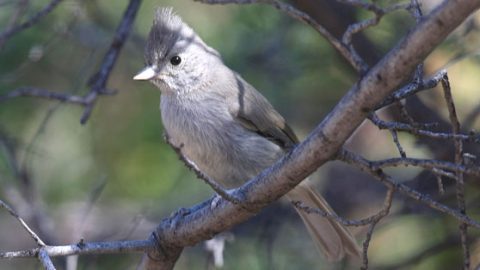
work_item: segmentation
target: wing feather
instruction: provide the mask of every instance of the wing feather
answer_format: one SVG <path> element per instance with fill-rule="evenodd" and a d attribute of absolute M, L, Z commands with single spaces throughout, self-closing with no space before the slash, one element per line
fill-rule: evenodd
<path fill-rule="evenodd" d="M 293 148 L 299 141 L 295 134 L 285 120 L 273 107 L 254 87 L 249 84 L 238 75 L 236 75 L 236 82 L 239 90 L 238 95 L 229 97 L 228 98 L 236 100 L 230 100 L 228 104 L 235 104 L 230 107 L 230 112 L 234 117 L 241 124 L 247 129 L 267 138 L 287 150 Z"/>

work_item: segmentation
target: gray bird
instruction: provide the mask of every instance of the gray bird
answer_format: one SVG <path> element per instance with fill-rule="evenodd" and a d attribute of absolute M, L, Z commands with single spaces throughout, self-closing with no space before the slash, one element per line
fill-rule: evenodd
<path fill-rule="evenodd" d="M 150 31 L 145 51 L 146 67 L 133 78 L 137 80 L 148 80 L 160 89 L 161 93 L 160 107 L 163 124 L 172 144 L 181 149 L 183 155 L 195 164 L 204 173 L 226 188 L 236 188 L 257 175 L 275 162 L 298 143 L 298 139 L 284 119 L 261 94 L 238 74 L 224 64 L 218 52 L 204 43 L 202 39 L 169 8 L 157 9 L 153 25 Z M 359 249 L 356 242 L 348 230 L 339 223 L 315 214 L 310 214 L 297 209 L 315 244 L 329 261 L 338 261 L 347 254 L 359 256 Z M 305 180 L 285 196 L 292 201 L 300 201 L 309 206 L 319 208 L 326 212 L 334 213 L 327 202 Z"/>

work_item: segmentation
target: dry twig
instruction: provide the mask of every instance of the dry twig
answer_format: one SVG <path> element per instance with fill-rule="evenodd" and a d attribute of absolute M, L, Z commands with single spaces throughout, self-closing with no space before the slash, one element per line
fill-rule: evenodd
<path fill-rule="evenodd" d="M 0 206 L 5 209 L 14 217 L 19 221 L 22 226 L 34 240 L 37 244 L 39 246 L 38 250 L 39 250 L 38 254 L 36 254 L 36 256 L 40 261 L 46 270 L 55 270 L 55 268 L 48 254 L 45 250 L 46 245 L 40 238 L 13 209 L 8 205 L 2 201 L 0 199 Z M 2 257 L 2 253 L 0 253 L 0 258 Z"/>
<path fill-rule="evenodd" d="M 455 209 L 449 207 L 432 199 L 429 195 L 421 193 L 405 185 L 395 181 L 381 169 L 373 165 L 372 162 L 352 152 L 342 149 L 336 158 L 359 169 L 371 175 L 389 188 L 391 187 L 403 194 L 413 199 L 430 207 L 453 217 L 459 221 L 467 224 L 472 227 L 479 228 L 480 230 L 480 222 L 475 220 Z"/>
<path fill-rule="evenodd" d="M 136 15 L 140 6 L 141 0 L 130 0 L 128 5 L 117 28 L 111 44 L 103 59 L 102 64 L 97 72 L 91 77 L 89 85 L 91 90 L 84 96 L 80 96 L 64 93 L 52 92 L 48 90 L 31 87 L 22 87 L 12 91 L 0 97 L 0 102 L 4 101 L 11 98 L 22 96 L 32 96 L 55 100 L 80 105 L 84 107 L 84 111 L 80 121 L 84 125 L 88 120 L 99 96 L 106 95 L 112 95 L 117 92 L 114 90 L 107 89 L 107 83 L 114 66 L 122 48 L 127 38 Z"/>
<path fill-rule="evenodd" d="M 124 241 L 102 242 L 85 243 L 81 240 L 78 244 L 55 246 L 48 246 L 40 247 L 28 250 L 4 252 L 0 252 L 0 258 L 22 258 L 37 257 L 42 249 L 50 257 L 68 256 L 72 255 L 89 254 L 99 254 L 122 253 L 144 252 L 154 247 L 155 243 L 151 240 L 134 240 L 132 241 Z"/>
<path fill-rule="evenodd" d="M 449 116 L 452 127 L 453 134 L 459 134 L 461 130 L 459 121 L 457 115 L 451 91 L 449 80 L 446 74 L 441 81 L 445 99 L 449 113 Z M 463 173 L 460 169 L 456 169 L 456 193 L 457 203 L 459 210 L 462 214 L 466 215 L 465 194 L 465 190 Z M 467 229 L 468 225 L 465 223 L 460 223 L 459 228 L 460 233 L 463 252 L 464 262 L 464 269 L 470 269 L 470 253 L 467 241 Z M 456 138 L 454 139 L 455 153 L 455 162 L 457 166 L 461 166 L 464 164 L 463 155 L 463 140 Z"/>
<path fill-rule="evenodd" d="M 46 245 L 40 238 L 26 223 L 12 208 L 1 200 L 0 201 L 0 206 L 8 211 L 10 214 L 11 215 L 17 219 L 22 226 L 34 240 L 37 244 L 39 246 L 44 246 Z"/>
<path fill-rule="evenodd" d="M 53 0 L 48 4 L 41 10 L 37 13 L 35 14 L 26 21 L 14 27 L 11 27 L 4 31 L 5 32 L 0 33 L 0 44 L 2 44 L 8 39 L 19 32 L 24 30 L 34 25 L 41 19 L 50 13 L 62 0 Z"/>

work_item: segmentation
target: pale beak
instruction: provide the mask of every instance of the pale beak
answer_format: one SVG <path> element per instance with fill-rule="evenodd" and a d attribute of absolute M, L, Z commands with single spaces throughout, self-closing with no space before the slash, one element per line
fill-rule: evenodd
<path fill-rule="evenodd" d="M 154 78 L 157 74 L 156 67 L 154 66 L 147 66 L 136 75 L 133 78 L 133 80 L 150 80 Z"/>

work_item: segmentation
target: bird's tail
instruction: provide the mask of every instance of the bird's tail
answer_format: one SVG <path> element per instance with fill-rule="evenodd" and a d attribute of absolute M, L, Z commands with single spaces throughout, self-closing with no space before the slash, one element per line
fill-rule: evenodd
<path fill-rule="evenodd" d="M 318 249 L 323 253 L 328 261 L 339 261 L 347 254 L 357 257 L 360 257 L 361 252 L 357 243 L 349 231 L 342 224 L 327 218 L 315 213 L 308 213 L 300 209 L 295 208 L 307 228 L 310 235 Z M 303 205 L 315 208 L 318 208 L 328 213 L 335 213 L 322 196 L 315 191 L 309 184 L 304 181 L 304 182 L 288 193 L 286 196 L 290 201 L 301 201 Z"/>

